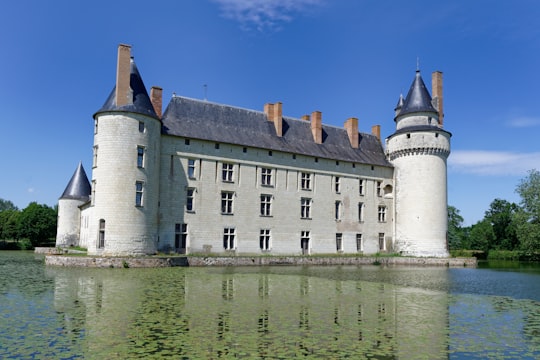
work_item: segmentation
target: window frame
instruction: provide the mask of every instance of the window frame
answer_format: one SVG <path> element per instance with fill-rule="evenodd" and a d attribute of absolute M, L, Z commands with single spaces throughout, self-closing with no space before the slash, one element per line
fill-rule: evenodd
<path fill-rule="evenodd" d="M 378 222 L 381 223 L 386 223 L 387 221 L 387 207 L 384 205 L 379 205 L 378 208 Z"/>
<path fill-rule="evenodd" d="M 187 175 L 188 179 L 196 179 L 197 177 L 197 168 L 196 159 L 194 159 L 188 158 L 187 169 Z"/>
<path fill-rule="evenodd" d="M 221 178 L 222 182 L 231 183 L 235 182 L 234 181 L 234 163 L 224 162 L 222 163 L 222 167 Z"/>
<path fill-rule="evenodd" d="M 311 191 L 312 189 L 312 173 L 306 172 L 301 172 L 300 177 L 300 186 L 301 190 Z"/>
<path fill-rule="evenodd" d="M 236 248 L 236 232 L 234 227 L 225 227 L 223 231 L 223 246 L 225 250 L 230 251 L 235 250 Z"/>
<path fill-rule="evenodd" d="M 269 229 L 260 229 L 259 240 L 259 246 L 261 251 L 270 251 L 271 249 L 271 230 Z"/>
<path fill-rule="evenodd" d="M 272 215 L 272 200 L 273 196 L 269 194 L 261 194 L 260 197 L 260 216 L 267 217 L 271 217 Z"/>
<path fill-rule="evenodd" d="M 144 205 L 144 182 L 142 181 L 136 181 L 135 184 L 135 206 L 138 207 L 143 207 Z"/>
<path fill-rule="evenodd" d="M 145 147 L 140 145 L 138 145 L 137 148 L 137 167 L 141 169 L 143 169 L 145 166 Z"/>
<path fill-rule="evenodd" d="M 234 213 L 234 200 L 235 193 L 231 191 L 222 191 L 221 194 L 221 214 L 224 215 L 233 215 Z"/>
<path fill-rule="evenodd" d="M 312 199 L 310 198 L 303 197 L 299 200 L 301 200 L 301 219 L 311 219 L 311 215 Z"/>
<path fill-rule="evenodd" d="M 272 187 L 274 186 L 273 181 L 273 170 L 272 168 L 262 167 L 261 170 L 261 186 Z"/>
<path fill-rule="evenodd" d="M 186 207 L 186 212 L 195 212 L 195 198 L 196 188 L 190 187 L 189 186 L 186 190 L 186 202 L 185 209 Z"/>

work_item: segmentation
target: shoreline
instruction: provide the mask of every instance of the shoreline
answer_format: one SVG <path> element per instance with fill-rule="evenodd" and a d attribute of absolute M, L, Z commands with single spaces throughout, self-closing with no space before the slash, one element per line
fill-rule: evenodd
<path fill-rule="evenodd" d="M 356 257 L 350 256 L 341 257 L 337 256 L 239 256 L 232 257 L 222 256 L 165 256 L 116 257 L 58 255 L 45 253 L 45 265 L 63 267 L 113 268 L 148 268 L 171 267 L 203 267 L 214 266 L 219 267 L 242 266 L 310 266 L 349 265 L 409 266 L 458 267 L 470 267 L 475 268 L 477 264 L 477 258 L 446 258 L 400 257 L 360 256 Z"/>

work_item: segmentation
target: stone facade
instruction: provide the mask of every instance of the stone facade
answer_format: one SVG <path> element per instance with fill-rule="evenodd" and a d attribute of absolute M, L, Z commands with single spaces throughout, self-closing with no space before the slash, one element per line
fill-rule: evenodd
<path fill-rule="evenodd" d="M 110 256 L 129 256 L 169 252 L 234 256 L 245 255 L 374 254 L 380 252 L 399 252 L 409 255 L 446 257 L 448 253 L 446 242 L 447 218 L 446 182 L 446 159 L 450 150 L 450 133 L 443 130 L 439 118 L 443 108 L 434 109 L 428 90 L 416 88 L 424 84 L 418 74 L 407 97 L 396 109 L 396 132 L 386 140 L 386 154 L 380 139 L 380 125 L 373 126 L 371 134 L 359 132 L 357 118 L 347 118 L 343 129 L 322 124 L 322 112 L 316 111 L 299 119 L 284 117 L 281 103 L 266 104 L 262 112 L 174 96 L 162 116 L 161 88 L 154 87 L 149 97 L 133 60 L 127 61 L 129 46 L 120 45 L 117 85 L 102 108 L 94 116 L 94 150 L 91 186 L 70 186 L 81 190 L 76 203 L 60 200 L 57 246 L 79 245 L 88 248 L 89 255 Z M 442 77 L 438 76 L 438 96 L 433 103 L 442 107 Z"/>

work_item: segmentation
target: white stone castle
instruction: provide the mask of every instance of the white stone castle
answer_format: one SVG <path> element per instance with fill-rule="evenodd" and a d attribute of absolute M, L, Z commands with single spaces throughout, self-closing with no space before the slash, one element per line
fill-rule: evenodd
<path fill-rule="evenodd" d="M 87 248 L 90 255 L 112 256 L 141 255 L 164 252 L 231 255 L 369 254 L 389 252 L 413 256 L 447 257 L 447 158 L 450 152 L 450 133 L 443 129 L 442 72 L 432 74 L 432 99 L 418 70 L 406 98 L 401 97 L 395 110 L 396 131 L 386 139 L 386 152 L 381 142 L 379 126 L 373 126 L 370 134 L 358 131 L 358 120 L 350 117 L 341 128 L 322 124 L 322 112 L 316 111 L 299 119 L 282 116 L 282 103 L 264 104 L 264 111 L 249 110 L 174 95 L 162 115 L 162 88 L 153 87 L 149 96 L 130 53 L 130 45 L 119 45 L 116 85 L 103 106 L 95 114 L 93 161 L 91 183 L 80 164 L 60 199 L 56 245 L 60 247 L 79 246 Z"/>

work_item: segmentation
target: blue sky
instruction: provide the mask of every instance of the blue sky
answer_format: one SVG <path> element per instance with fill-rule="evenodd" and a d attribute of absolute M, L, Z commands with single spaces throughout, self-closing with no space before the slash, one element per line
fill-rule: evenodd
<path fill-rule="evenodd" d="M 0 145 L 4 156 L 0 170 L 0 198 L 11 200 L 21 209 L 33 201 L 54 206 L 80 160 L 90 176 L 93 137 L 92 116 L 102 105 L 114 85 L 118 43 L 129 43 L 147 89 L 156 84 L 164 89 L 164 106 L 172 93 L 261 111 L 265 102 L 282 101 L 284 115 L 295 117 L 317 110 L 322 111 L 324 123 L 339 126 L 349 117 L 358 117 L 361 132 L 369 132 L 373 124 L 381 124 L 383 138 L 394 132 L 393 109 L 401 92 L 405 95 L 412 81 L 418 63 L 426 84 L 430 87 L 432 70 L 444 72 L 445 129 L 453 133 L 448 178 L 449 204 L 458 207 L 468 226 L 482 219 L 494 198 L 520 202 L 514 188 L 530 169 L 540 169 L 539 115 L 540 2 L 533 0 L 498 1 L 484 0 L 413 0 L 405 2 L 374 0 L 216 0 L 122 1 L 21 0 L 5 2 L 0 13 L 0 122 Z"/>

